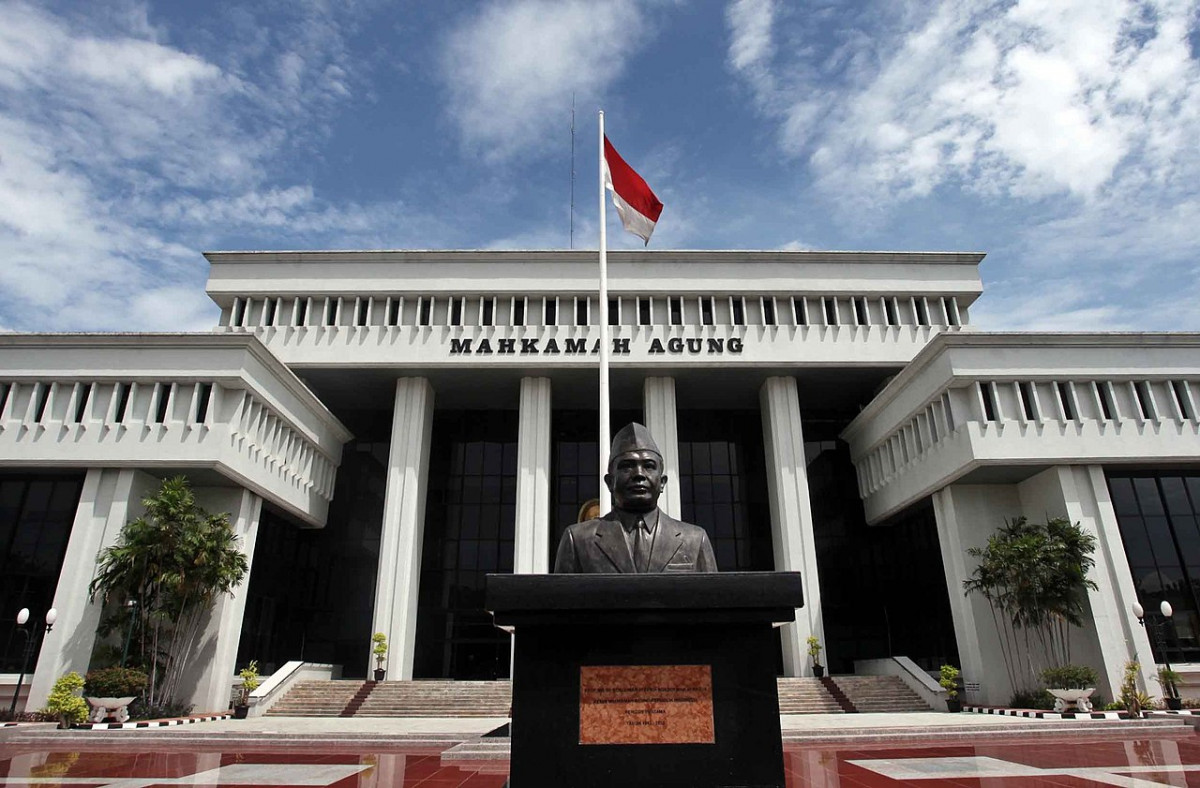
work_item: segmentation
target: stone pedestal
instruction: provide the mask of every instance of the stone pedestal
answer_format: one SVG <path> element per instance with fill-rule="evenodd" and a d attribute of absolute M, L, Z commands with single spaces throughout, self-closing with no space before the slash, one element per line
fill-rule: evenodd
<path fill-rule="evenodd" d="M 792 619 L 803 602 L 799 573 L 725 573 L 715 574 L 488 576 L 486 605 L 497 625 L 515 633 L 510 784 L 514 788 L 551 785 L 596 788 L 603 786 L 785 786 L 776 679 L 777 649 L 773 626 Z"/>

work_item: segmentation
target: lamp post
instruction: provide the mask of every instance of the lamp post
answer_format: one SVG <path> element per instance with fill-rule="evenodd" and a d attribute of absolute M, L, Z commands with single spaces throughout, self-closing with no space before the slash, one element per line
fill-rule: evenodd
<path fill-rule="evenodd" d="M 26 626 L 30 616 L 29 608 L 22 608 L 16 618 L 18 629 L 25 638 L 23 658 L 21 671 L 10 708 L 10 715 L 15 716 L 18 698 L 28 666 L 28 662 L 32 657 L 37 641 L 37 632 Z M 50 608 L 45 615 L 45 624 L 42 634 L 50 632 L 57 618 L 57 612 L 55 608 Z"/>
<path fill-rule="evenodd" d="M 1166 651 L 1166 644 L 1163 630 L 1167 627 L 1173 616 L 1173 609 L 1169 601 L 1163 600 L 1160 605 L 1161 620 L 1147 625 L 1145 619 L 1145 611 L 1141 604 L 1135 601 L 1132 605 L 1132 610 L 1140 625 L 1144 627 L 1151 636 L 1152 644 L 1158 647 L 1159 652 L 1162 656 L 1166 671 L 1173 672 Z M 1169 706 L 1173 706 L 1173 701 L 1177 701 L 1176 688 L 1173 682 L 1165 682 L 1168 686 L 1167 701 Z"/>

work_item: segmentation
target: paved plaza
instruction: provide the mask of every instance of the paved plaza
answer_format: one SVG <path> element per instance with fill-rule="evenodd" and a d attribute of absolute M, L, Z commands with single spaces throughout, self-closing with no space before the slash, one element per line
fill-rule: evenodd
<path fill-rule="evenodd" d="M 506 721 L 498 718 L 436 719 L 339 719 L 262 717 L 243 721 L 229 720 L 162 728 L 112 731 L 59 731 L 44 725 L 0 729 L 0 786 L 76 786 L 80 788 L 150 788 L 154 786 L 268 786 L 272 788 L 417 788 L 500 788 L 507 778 L 508 763 L 501 740 L 492 739 L 493 749 L 470 750 L 485 734 Z M 787 786 L 855 787 L 860 786 L 976 786 L 998 788 L 1009 786 L 1200 786 L 1200 736 L 1182 719 L 1167 719 L 1134 723 L 1027 720 L 979 715 L 915 714 L 790 715 L 783 716 Z M 453 756 L 465 746 L 466 756 Z"/>

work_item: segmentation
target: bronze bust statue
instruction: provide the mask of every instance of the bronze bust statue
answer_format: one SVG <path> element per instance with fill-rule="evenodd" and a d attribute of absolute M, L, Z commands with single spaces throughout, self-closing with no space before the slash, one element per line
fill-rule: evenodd
<path fill-rule="evenodd" d="M 560 541 L 554 567 L 554 573 L 625 573 L 716 572 L 717 568 L 711 544 L 703 528 L 676 520 L 660 510 L 656 504 L 668 479 L 664 472 L 662 455 L 648 430 L 642 424 L 630 423 L 620 430 L 613 439 L 608 468 L 604 480 L 612 495 L 613 509 L 608 515 L 570 525 Z"/>

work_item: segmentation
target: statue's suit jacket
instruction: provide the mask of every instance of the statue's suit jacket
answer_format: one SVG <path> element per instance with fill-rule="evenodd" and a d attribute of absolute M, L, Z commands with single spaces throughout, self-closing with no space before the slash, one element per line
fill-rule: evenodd
<path fill-rule="evenodd" d="M 621 523 L 614 511 L 601 518 L 590 520 L 570 526 L 562 536 L 558 549 L 553 573 L 636 573 Z M 712 548 L 706 532 L 703 528 L 676 520 L 660 510 L 648 569 L 648 573 L 679 572 L 717 572 L 717 567 Z"/>

